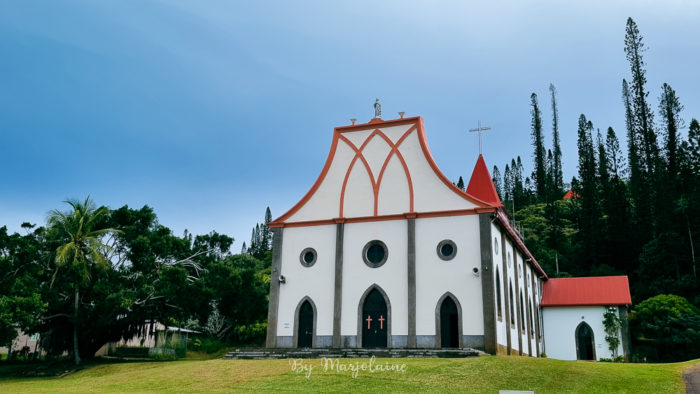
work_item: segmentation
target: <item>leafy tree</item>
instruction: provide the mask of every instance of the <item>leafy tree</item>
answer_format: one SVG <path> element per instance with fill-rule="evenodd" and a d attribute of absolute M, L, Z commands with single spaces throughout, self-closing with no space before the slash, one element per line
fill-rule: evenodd
<path fill-rule="evenodd" d="M 700 357 L 700 316 L 697 309 L 684 298 L 676 295 L 666 294 L 660 294 L 644 301 L 635 306 L 630 316 L 630 324 L 633 331 L 636 335 L 635 339 L 644 355 L 652 359 L 665 362 L 692 359 Z"/>

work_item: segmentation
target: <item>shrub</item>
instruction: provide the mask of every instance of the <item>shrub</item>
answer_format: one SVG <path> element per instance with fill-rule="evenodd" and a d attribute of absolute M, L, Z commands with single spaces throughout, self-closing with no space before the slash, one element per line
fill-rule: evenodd
<path fill-rule="evenodd" d="M 258 322 L 248 325 L 243 325 L 235 327 L 231 335 L 231 338 L 234 343 L 245 344 L 263 344 L 265 339 L 267 328 L 267 322 Z"/>
<path fill-rule="evenodd" d="M 684 298 L 676 295 L 658 295 L 642 302 L 635 307 L 630 316 L 630 324 L 636 343 L 637 354 L 639 358 L 647 357 L 648 361 L 677 361 L 691 359 L 700 357 L 700 314 L 697 309 Z"/>
<path fill-rule="evenodd" d="M 219 351 L 228 347 L 225 343 L 215 338 L 190 338 L 188 348 L 189 350 L 200 351 L 209 354 L 215 353 Z"/>

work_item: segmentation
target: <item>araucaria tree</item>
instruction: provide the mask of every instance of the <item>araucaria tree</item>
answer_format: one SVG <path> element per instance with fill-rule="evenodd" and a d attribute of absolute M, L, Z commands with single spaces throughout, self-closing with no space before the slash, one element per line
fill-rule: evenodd
<path fill-rule="evenodd" d="M 552 118 L 553 136 L 553 157 L 552 174 L 554 186 L 557 193 L 560 193 L 563 189 L 562 151 L 561 153 L 559 133 L 559 126 L 558 109 L 556 99 L 556 89 L 554 85 L 550 84 L 549 88 L 551 95 Z"/>
<path fill-rule="evenodd" d="M 678 133 L 680 129 L 684 127 L 684 123 L 680 116 L 680 114 L 683 108 L 674 90 L 668 84 L 664 83 L 662 87 L 662 92 L 659 105 L 659 111 L 662 125 L 664 126 L 663 131 L 665 135 L 665 155 L 667 159 L 667 181 L 673 182 L 672 189 L 675 190 L 676 186 L 675 182 L 678 175 Z"/>
<path fill-rule="evenodd" d="M 531 130 L 534 152 L 534 177 L 537 199 L 543 201 L 546 195 L 546 178 L 547 174 L 546 165 L 546 151 L 544 145 L 542 130 L 542 125 L 541 112 L 539 108 L 536 93 L 531 93 L 531 114 L 532 118 L 531 125 Z"/>

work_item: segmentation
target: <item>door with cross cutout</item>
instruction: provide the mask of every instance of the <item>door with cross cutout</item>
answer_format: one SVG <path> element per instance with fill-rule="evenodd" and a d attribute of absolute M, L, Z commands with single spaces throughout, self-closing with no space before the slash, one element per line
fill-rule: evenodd
<path fill-rule="evenodd" d="M 366 297 L 363 305 L 362 322 L 362 347 L 367 348 L 387 348 L 388 324 L 387 304 L 382 294 L 375 288 Z"/>

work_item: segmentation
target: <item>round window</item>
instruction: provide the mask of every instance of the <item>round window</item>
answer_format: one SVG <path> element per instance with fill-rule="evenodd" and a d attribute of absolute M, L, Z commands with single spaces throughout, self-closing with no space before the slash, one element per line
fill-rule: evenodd
<path fill-rule="evenodd" d="M 365 263 L 372 268 L 376 268 L 382 266 L 386 262 L 388 255 L 388 251 L 386 245 L 381 241 L 377 240 L 373 240 L 366 244 L 363 250 L 363 259 Z"/>
<path fill-rule="evenodd" d="M 457 251 L 457 247 L 455 243 L 451 240 L 442 240 L 437 246 L 437 253 L 440 258 L 445 261 L 453 259 L 456 255 Z"/>
<path fill-rule="evenodd" d="M 317 259 L 317 254 L 314 248 L 306 248 L 301 252 L 300 257 L 300 261 L 303 266 L 309 267 L 314 265 Z"/>
<path fill-rule="evenodd" d="M 499 253 L 499 245 L 498 240 L 495 236 L 494 241 L 494 250 L 496 255 L 500 254 Z"/>

